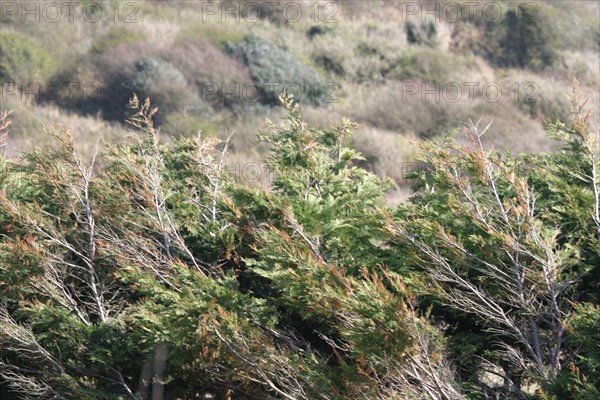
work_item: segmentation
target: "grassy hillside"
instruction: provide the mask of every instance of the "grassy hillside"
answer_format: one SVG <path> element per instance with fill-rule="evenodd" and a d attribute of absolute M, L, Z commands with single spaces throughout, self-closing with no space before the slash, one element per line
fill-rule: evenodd
<path fill-rule="evenodd" d="M 8 147 L 11 153 L 35 143 L 45 142 L 38 128 L 46 122 L 68 122 L 91 144 L 100 135 L 110 142 L 119 141 L 127 130 L 121 125 L 127 114 L 126 105 L 133 92 L 150 97 L 159 109 L 156 120 L 164 134 L 190 136 L 201 130 L 205 135 L 222 137 L 235 130 L 234 151 L 237 162 L 255 161 L 261 150 L 252 144 L 255 132 L 263 127 L 264 118 L 279 120 L 283 114 L 277 98 L 283 88 L 296 93 L 305 106 L 308 122 L 325 128 L 342 115 L 360 123 L 352 142 L 365 154 L 372 169 L 401 183 L 402 163 L 413 161 L 415 154 L 405 140 L 437 137 L 471 119 L 495 120 L 486 143 L 522 152 L 551 149 L 542 129 L 546 120 L 569 117 L 569 106 L 563 94 L 576 76 L 592 110 L 599 107 L 599 5 L 595 2 L 530 2 L 518 7 L 510 2 L 481 2 L 476 8 L 460 2 L 419 3 L 386 1 L 307 1 L 281 2 L 276 8 L 263 1 L 192 1 L 80 2 L 70 10 L 62 7 L 57 18 L 41 1 L 38 16 L 24 14 L 22 7 L 4 8 L 1 33 L 0 78 L 5 85 L 1 108 L 16 110 Z"/>

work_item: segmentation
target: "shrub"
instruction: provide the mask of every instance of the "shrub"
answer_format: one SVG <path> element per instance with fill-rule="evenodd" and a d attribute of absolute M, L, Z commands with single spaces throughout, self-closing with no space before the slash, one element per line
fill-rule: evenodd
<path fill-rule="evenodd" d="M 146 85 L 154 79 L 163 79 L 159 72 L 155 77 L 150 76 L 152 68 L 140 72 L 137 67 L 138 61 L 146 59 L 158 60 L 161 56 L 161 49 L 155 47 L 153 43 L 143 41 L 134 43 L 119 45 L 115 47 L 108 47 L 101 53 L 91 52 L 74 57 L 60 72 L 52 77 L 51 82 L 80 84 L 80 88 L 76 88 L 72 91 L 70 96 L 63 96 L 58 103 L 61 107 L 75 110 L 80 113 L 95 115 L 99 113 L 106 119 L 121 122 L 126 116 L 126 106 L 134 91 L 142 92 L 147 89 Z M 100 89 L 96 96 L 86 98 L 81 88 L 87 84 L 92 84 Z M 133 85 L 135 77 L 139 78 L 138 87 Z M 166 64 L 159 60 L 159 69 Z M 172 70 L 173 68 L 168 65 L 164 68 Z M 180 77 L 177 81 L 182 86 Z"/>
<path fill-rule="evenodd" d="M 319 24 L 321 25 L 316 25 L 312 26 L 308 29 L 307 34 L 306 34 L 308 38 L 313 39 L 317 36 L 324 35 L 333 31 L 333 28 L 329 26 L 324 24 Z"/>
<path fill-rule="evenodd" d="M 186 86 L 186 81 L 182 73 L 168 62 L 155 58 L 141 58 L 136 64 L 137 73 L 136 74 L 133 83 L 136 89 L 144 91 L 147 90 L 154 85 L 161 83 L 167 83 L 180 86 Z"/>
<path fill-rule="evenodd" d="M 567 343 L 575 349 L 579 349 L 579 355 L 575 363 L 570 363 L 568 369 L 563 370 L 551 384 L 547 386 L 547 391 L 552 397 L 548 397 L 549 400 L 571 399 L 584 400 L 594 400 L 600 397 L 600 348 L 598 344 L 600 340 L 600 306 L 593 303 L 583 302 L 574 304 L 575 311 L 568 325 L 570 336 Z"/>
<path fill-rule="evenodd" d="M 587 125 L 587 117 L 574 99 L 574 115 L 572 124 L 554 123 L 548 127 L 549 136 L 561 141 L 561 151 L 517 157 L 507 153 L 487 150 L 483 145 L 487 128 L 475 123 L 467 125 L 469 146 L 455 146 L 451 141 L 423 143 L 423 160 L 429 167 L 413 175 L 418 181 L 418 191 L 408 204 L 399 208 L 397 229 L 400 241 L 404 240 L 407 245 L 398 247 L 400 253 L 414 254 L 419 270 L 429 276 L 422 287 L 441 306 L 431 314 L 444 315 L 455 332 L 478 335 L 475 342 L 488 348 L 470 355 L 468 363 L 477 362 L 479 374 L 471 374 L 465 378 L 479 388 L 484 399 L 490 392 L 503 399 L 536 398 L 530 386 L 537 384 L 539 388 L 554 380 L 559 373 L 577 368 L 590 371 L 589 389 L 598 383 L 598 346 L 600 314 L 596 306 L 574 312 L 573 303 L 588 295 L 597 301 L 600 225 L 597 171 L 600 166 L 598 141 Z M 596 399 L 597 390 L 585 390 L 589 397 L 573 396 L 573 390 L 558 399 Z M 485 369 L 497 375 L 492 382 L 479 376 Z M 570 349 L 566 342 L 573 338 L 580 349 Z M 578 332 L 573 335 L 568 330 L 570 323 Z"/>
<path fill-rule="evenodd" d="M 438 43 L 437 36 L 437 25 L 432 21 L 418 21 L 414 19 L 409 19 L 405 25 L 406 36 L 409 43 L 417 45 L 423 45 L 431 47 L 435 47 Z"/>
<path fill-rule="evenodd" d="M 29 38 L 14 32 L 0 32 L 0 80 L 5 81 L 13 81 L 19 83 L 42 82 L 51 74 L 54 69 L 54 61 L 46 50 Z"/>
<path fill-rule="evenodd" d="M 131 124 L 143 130 L 134 142 L 109 147 L 99 169 L 95 159 L 86 163 L 75 150 L 72 132 L 48 131 L 62 142 L 56 150 L 42 149 L 27 153 L 20 162 L 10 162 L 8 179 L 0 181 L 0 297 L 0 373 L 10 398 L 38 398 L 30 394 L 44 393 L 47 398 L 108 399 L 157 397 L 182 398 L 216 398 L 219 392 L 245 399 L 311 399 L 418 398 L 424 392 L 459 395 L 445 361 L 444 341 L 439 332 L 414 310 L 411 292 L 398 274 L 381 265 L 388 254 L 384 191 L 390 183 L 354 165 L 361 155 L 343 145 L 355 126 L 346 120 L 340 127 L 323 130 L 308 127 L 288 98 L 284 104 L 291 113 L 281 126 L 271 126 L 260 136 L 271 149 L 265 162 L 276 176 L 270 191 L 240 186 L 224 168 L 220 143 L 214 139 L 182 138 L 164 143 L 152 122 L 152 105 L 134 100 Z M 152 389 L 143 381 L 146 375 L 155 376 Z"/>
<path fill-rule="evenodd" d="M 143 95 L 152 98 L 155 105 L 158 107 L 159 111 L 154 118 L 157 124 L 161 124 L 165 121 L 165 117 L 170 113 L 178 111 L 195 114 L 196 113 L 210 112 L 210 106 L 202 102 L 194 91 L 190 87 L 183 85 L 176 85 L 168 82 L 162 83 L 163 82 L 154 84 L 144 91 L 139 92 Z"/>
<path fill-rule="evenodd" d="M 518 4 L 518 11 L 512 10 L 507 11 L 505 18 L 505 26 L 506 32 L 503 38 L 500 42 L 500 46 L 505 50 L 502 56 L 502 62 L 504 65 L 525 67 L 526 66 L 534 70 L 540 70 L 547 66 L 552 66 L 556 61 L 558 57 L 556 50 L 556 41 L 552 31 L 552 26 L 548 22 L 543 13 L 529 17 L 527 5 L 523 4 Z"/>
<path fill-rule="evenodd" d="M 296 96 L 300 102 L 307 104 L 320 105 L 326 100 L 323 91 L 327 82 L 314 70 L 302 64 L 290 53 L 256 36 L 248 36 L 245 40 L 235 43 L 228 42 L 225 47 L 226 51 L 234 56 L 247 65 L 253 78 L 256 82 L 264 101 L 273 105 L 278 104 L 279 91 L 285 87 L 299 86 L 301 91 L 300 96 Z"/>
<path fill-rule="evenodd" d="M 500 22 L 486 21 L 482 24 L 485 31 L 484 39 L 476 45 L 476 50 L 493 63 L 502 67 L 525 67 L 537 71 L 552 66 L 559 60 L 558 45 L 555 29 L 550 21 L 546 7 L 539 7 L 537 12 L 532 13 L 530 5 L 525 3 L 518 3 L 517 8 L 511 7 L 506 11 Z"/>
<path fill-rule="evenodd" d="M 136 63 L 140 55 L 153 54 L 152 48 L 147 44 L 134 44 L 107 48 L 103 53 L 95 54 L 87 54 L 74 58 L 72 62 L 57 74 L 52 77 L 52 82 L 77 84 L 80 86 L 74 89 L 70 96 L 63 96 L 57 103 L 62 107 L 73 110 L 83 114 L 102 114 L 102 117 L 109 120 L 121 122 L 126 116 L 126 105 L 134 90 L 136 90 L 132 84 L 137 72 Z M 85 97 L 82 88 L 87 84 L 92 84 L 100 89 L 97 97 Z"/>
<path fill-rule="evenodd" d="M 484 36 L 484 32 L 476 24 L 461 20 L 454 24 L 453 25 L 453 31 L 449 49 L 455 54 L 466 54 L 481 53 L 480 44 L 483 40 Z"/>
<path fill-rule="evenodd" d="M 600 12 L 600 6 L 597 2 L 588 1 L 579 3 L 577 7 L 573 7 L 570 2 L 541 2 L 537 3 L 544 18 L 554 34 L 557 50 L 577 50 L 584 51 L 589 50 L 597 52 L 600 51 L 600 26 L 598 23 L 598 16 Z"/>
<path fill-rule="evenodd" d="M 330 73 L 342 78 L 355 82 L 378 81 L 382 80 L 389 67 L 389 61 L 385 58 L 377 54 L 361 52 L 361 46 L 351 45 L 340 38 L 333 40 L 324 38 L 316 42 L 315 46 L 316 50 L 313 54 L 313 58 L 316 64 L 322 67 Z"/>
<path fill-rule="evenodd" d="M 194 90 L 190 88 L 182 72 L 168 62 L 157 58 L 147 57 L 139 60 L 136 64 L 137 71 L 133 80 L 133 89 L 143 96 L 152 98 L 154 103 L 158 106 L 161 112 L 156 117 L 156 122 L 159 124 L 163 122 L 167 114 L 177 110 L 182 110 L 186 108 L 195 108 L 202 107 L 201 102 Z"/>
<path fill-rule="evenodd" d="M 354 56 L 353 52 L 354 44 L 350 44 L 339 35 L 327 35 L 313 38 L 314 50 L 312 56 L 315 63 L 326 71 L 332 74 L 349 80 L 353 80 L 354 76 L 353 70 L 355 66 L 354 61 Z"/>
<path fill-rule="evenodd" d="M 164 123 L 166 115 L 176 112 L 186 115 L 185 119 L 194 119 L 212 112 L 213 107 L 223 108 L 224 104 L 218 101 L 224 97 L 219 93 L 205 97 L 200 91 L 202 82 L 216 82 L 219 86 L 224 83 L 226 88 L 231 88 L 235 82 L 253 82 L 245 66 L 236 59 L 227 55 L 209 42 L 204 40 L 198 44 L 186 42 L 167 48 L 156 48 L 146 42 L 120 46 L 108 49 L 103 53 L 79 59 L 54 79 L 59 82 L 95 82 L 102 90 L 101 97 L 92 102 L 80 97 L 80 91 L 75 91 L 75 96 L 60 105 L 76 109 L 80 112 L 95 114 L 100 110 L 105 118 L 113 120 L 122 120 L 125 116 L 127 100 L 134 91 L 143 96 L 150 96 L 160 109 L 157 119 L 157 123 Z M 234 95 L 226 98 L 233 103 Z M 225 104 L 234 107 L 239 104 Z"/>

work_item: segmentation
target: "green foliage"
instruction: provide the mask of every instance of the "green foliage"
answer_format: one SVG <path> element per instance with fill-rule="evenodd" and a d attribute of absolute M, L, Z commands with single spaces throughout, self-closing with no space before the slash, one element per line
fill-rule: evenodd
<path fill-rule="evenodd" d="M 328 38 L 316 38 L 316 45 L 317 49 L 313 55 L 315 62 L 329 72 L 340 77 L 357 82 L 380 81 L 388 80 L 437 82 L 445 84 L 465 71 L 475 67 L 473 60 L 467 57 L 453 56 L 439 50 L 427 47 L 413 46 L 408 46 L 400 50 L 390 46 L 370 40 L 364 40 L 349 46 L 340 37 Z"/>
<path fill-rule="evenodd" d="M 183 73 L 187 81 L 195 84 L 203 102 L 208 103 L 216 109 L 230 108 L 236 110 L 242 106 L 246 106 L 254 99 L 258 99 L 257 89 L 252 83 L 252 78 L 248 69 L 242 62 L 227 54 L 221 49 L 205 40 L 199 42 L 195 40 L 180 45 L 168 51 L 163 57 Z"/>
<path fill-rule="evenodd" d="M 0 79 L 4 82 L 13 81 L 22 84 L 43 83 L 54 70 L 54 62 L 48 52 L 31 39 L 18 33 L 3 31 L 0 35 L 0 40 L 2 44 L 0 47 Z"/>
<path fill-rule="evenodd" d="M 273 126 L 259 136 L 272 147 L 267 163 L 276 176 L 271 193 L 241 186 L 224 171 L 222 143 L 215 139 L 186 138 L 163 144 L 154 125 L 155 107 L 132 99 L 133 114 L 129 122 L 142 133 L 132 143 L 108 147 L 101 170 L 92 162 L 84 162 L 75 151 L 71 131 L 50 130 L 60 143 L 56 150 L 38 149 L 9 165 L 10 176 L 3 181 L 0 214 L 1 295 L 5 303 L 0 313 L 1 375 L 10 382 L 8 389 L 24 399 L 33 394 L 104 400 L 135 394 L 134 386 L 163 349 L 166 354 L 165 392 L 174 397 L 212 396 L 232 390 L 241 398 L 267 398 L 344 399 L 385 393 L 408 393 L 422 390 L 418 382 L 383 388 L 379 380 L 393 382 L 410 363 L 405 358 L 431 356 L 443 359 L 443 339 L 411 306 L 412 296 L 400 276 L 382 267 L 387 250 L 381 246 L 387 237 L 382 196 L 389 183 L 354 165 L 361 155 L 343 145 L 354 125 L 345 120 L 340 127 L 325 131 L 308 127 L 289 97 L 282 102 L 290 112 L 286 124 Z M 436 346 L 424 349 L 418 340 L 432 341 Z M 148 391 L 142 383 L 138 395 Z"/>
<path fill-rule="evenodd" d="M 291 111 L 286 122 L 280 126 L 270 125 L 270 131 L 258 137 L 273 146 L 275 151 L 264 161 L 276 176 L 272 187 L 286 199 L 293 200 L 290 206 L 291 217 L 303 226 L 306 234 L 316 235 L 316 240 L 322 245 L 325 252 L 323 256 L 327 259 L 331 258 L 348 268 L 352 268 L 356 273 L 361 266 L 383 261 L 378 258 L 378 241 L 384 240 L 381 235 L 382 219 L 378 210 L 384 203 L 384 192 L 391 187 L 391 183 L 355 166 L 356 162 L 364 159 L 358 152 L 344 146 L 344 141 L 348 140 L 355 125 L 346 120 L 341 127 L 331 130 L 320 130 L 309 128 L 301 118 L 298 107 L 286 102 Z"/>
<path fill-rule="evenodd" d="M 600 310 L 598 304 L 586 303 L 578 303 L 575 308 L 569 327 L 570 333 L 569 344 L 580 350 L 577 359 L 561 372 L 553 382 L 547 386 L 547 398 L 551 400 L 558 399 L 590 400 L 598 398 L 600 394 L 600 348 L 598 344 L 600 340 Z"/>
<path fill-rule="evenodd" d="M 129 122 L 136 131 L 127 143 L 106 146 L 105 152 L 85 161 L 76 150 L 72 131 L 47 127 L 59 145 L 26 152 L 18 159 L 1 161 L 0 190 L 0 370 L 5 392 L 14 398 L 146 399 L 162 386 L 168 398 L 224 397 L 279 399 L 453 399 L 496 397 L 511 399 L 595 399 L 600 369 L 598 346 L 598 268 L 600 232 L 597 143 L 576 100 L 572 123 L 555 122 L 548 129 L 564 146 L 555 153 L 518 157 L 485 149 L 476 124 L 471 125 L 473 147 L 462 147 L 450 142 L 422 144 L 427 168 L 414 174 L 416 192 L 409 202 L 393 209 L 385 205 L 385 192 L 392 184 L 358 166 L 364 157 L 347 146 L 356 125 L 344 119 L 339 126 L 321 130 L 308 125 L 291 96 L 280 98 L 289 115 L 280 125 L 271 123 L 257 136 L 269 150 L 264 160 L 274 177 L 270 189 L 243 186 L 224 168 L 229 141 L 197 136 L 163 141 L 155 124 L 156 108 L 133 97 Z M 499 374 L 500 385 L 494 385 L 484 370 Z"/>
<path fill-rule="evenodd" d="M 425 274 L 421 290 L 435 306 L 433 313 L 454 324 L 452 335 L 459 369 L 467 382 L 484 388 L 487 384 L 477 372 L 490 363 L 500 370 L 499 387 L 486 389 L 506 398 L 527 395 L 524 381 L 535 382 L 542 386 L 554 384 L 564 389 L 553 389 L 559 398 L 586 398 L 596 381 L 594 338 L 595 307 L 581 307 L 573 314 L 572 303 L 583 295 L 597 305 L 599 241 L 598 194 L 598 141 L 588 128 L 586 115 L 577 104 L 580 99 L 575 93 L 573 121 L 568 124 L 557 122 L 548 127 L 549 133 L 563 143 L 563 149 L 553 154 L 519 157 L 485 150 L 481 141 L 485 138 L 475 124 L 470 126 L 470 138 L 475 148 L 456 147 L 451 141 L 425 144 L 423 161 L 427 167 L 416 174 L 418 191 L 409 205 L 404 205 L 398 210 L 396 226 L 400 241 L 398 250 L 410 265 L 417 260 L 416 277 Z M 575 372 L 569 376 L 562 354 L 579 354 L 582 358 L 570 367 Z M 580 329 L 581 335 L 571 332 L 572 344 L 564 344 L 568 320 Z M 565 379 L 576 383 L 563 385 Z M 576 397 L 579 389 L 584 397 Z M 537 282 L 546 282 L 543 289 Z M 473 362 L 485 360 L 474 367 Z"/>
<path fill-rule="evenodd" d="M 569 398 L 585 400 L 598 398 L 600 394 L 600 345 L 600 308 L 597 304 L 587 303 L 577 304 L 573 317 L 570 324 L 571 336 L 571 344 L 581 350 L 577 360 L 557 381 L 550 391 L 562 398 Z"/>
<path fill-rule="evenodd" d="M 577 306 L 571 323 L 572 336 L 573 344 L 582 348 L 585 352 L 581 357 L 581 365 L 585 368 L 582 372 L 597 385 L 600 381 L 600 348 L 597 343 L 600 343 L 600 306 L 589 303 L 584 303 Z"/>

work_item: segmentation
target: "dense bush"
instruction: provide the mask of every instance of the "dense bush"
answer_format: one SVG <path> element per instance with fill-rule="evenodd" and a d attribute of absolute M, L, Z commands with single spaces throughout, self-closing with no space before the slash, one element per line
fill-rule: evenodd
<path fill-rule="evenodd" d="M 453 79 L 464 77 L 465 71 L 478 70 L 472 58 L 449 54 L 439 50 L 427 47 L 413 46 L 408 46 L 401 49 L 376 41 L 363 40 L 348 46 L 339 34 L 315 39 L 315 49 L 313 56 L 315 63 L 334 75 L 353 82 L 359 82 L 382 81 L 388 79 L 447 83 Z"/>
<path fill-rule="evenodd" d="M 20 159 L 0 161 L 0 296 L 0 373 L 4 397 L 119 399 L 221 397 L 280 399 L 462 399 L 488 397 L 508 399 L 585 399 L 597 396 L 598 368 L 597 342 L 600 217 L 598 143 L 588 129 L 588 116 L 576 108 L 572 124 L 554 123 L 548 132 L 564 146 L 559 152 L 516 157 L 483 148 L 486 129 L 470 124 L 471 147 L 425 141 L 422 145 L 424 167 L 411 174 L 416 190 L 410 201 L 394 208 L 386 207 L 384 193 L 391 183 L 356 166 L 362 156 L 344 145 L 356 126 L 348 121 L 326 131 L 309 127 L 290 98 L 281 99 L 290 114 L 282 125 L 269 124 L 259 137 L 271 148 L 265 162 L 273 176 L 270 191 L 241 185 L 225 170 L 223 157 L 229 144 L 213 139 L 183 138 L 164 145 L 151 119 L 157 110 L 133 98 L 131 124 L 142 131 L 134 143 L 110 146 L 100 160 L 84 161 L 74 149 L 72 131 L 48 128 L 61 145 L 27 152 Z M 447 326 L 445 338 L 432 320 Z M 7 124 L 0 117 L 0 137 Z"/>
<path fill-rule="evenodd" d="M 578 3 L 578 7 L 573 7 L 569 2 L 540 2 L 535 4 L 540 8 L 538 13 L 543 15 L 539 18 L 544 20 L 546 28 L 551 27 L 554 40 L 553 44 L 561 51 L 567 50 L 592 51 L 596 51 L 600 50 L 600 27 L 597 22 L 598 9 L 598 5 L 593 2 Z"/>
<path fill-rule="evenodd" d="M 423 283 L 423 291 L 436 303 L 433 313 L 442 316 L 453 326 L 451 337 L 463 337 L 451 347 L 463 354 L 458 365 L 462 378 L 475 384 L 483 394 L 505 398 L 534 398 L 543 392 L 530 390 L 532 383 L 545 387 L 567 371 L 581 371 L 580 382 L 594 382 L 597 376 L 593 367 L 597 354 L 589 345 L 597 333 L 593 327 L 597 318 L 595 309 L 598 280 L 600 225 L 600 207 L 598 169 L 600 164 L 598 142 L 588 127 L 589 115 L 576 108 L 572 124 L 555 123 L 549 126 L 549 134 L 562 142 L 563 147 L 559 152 L 515 158 L 508 154 L 485 150 L 483 143 L 487 129 L 474 124 L 470 125 L 471 148 L 462 148 L 445 143 L 425 144 L 427 167 L 413 175 L 423 191 L 413 198 L 410 205 L 400 207 L 396 229 L 408 247 L 400 246 L 409 264 L 417 257 L 418 269 L 428 276 Z M 495 370 L 497 384 L 491 384 L 476 373 Z M 572 387 L 563 392 L 561 399 L 582 398 Z M 589 330 L 581 336 L 569 330 L 572 317 L 575 327 Z M 574 316 L 573 304 L 576 300 L 585 302 Z M 582 354 L 572 344 L 579 344 L 586 349 Z M 478 359 L 475 368 L 464 365 Z"/>
<path fill-rule="evenodd" d="M 534 70 L 539 70 L 545 67 L 552 66 L 556 61 L 558 57 L 556 50 L 556 44 L 553 36 L 552 27 L 547 21 L 544 14 L 540 14 L 533 16 L 529 16 L 526 4 L 519 4 L 518 10 L 509 10 L 505 16 L 505 33 L 500 43 L 501 48 L 505 50 L 501 57 L 503 65 L 524 67 L 526 66 Z"/>
<path fill-rule="evenodd" d="M 348 122 L 327 132 L 307 127 L 289 100 L 284 103 L 291 113 L 285 125 L 273 126 L 261 137 L 274 149 L 266 161 L 275 176 L 272 193 L 237 185 L 224 170 L 217 140 L 181 139 L 168 146 L 161 143 L 151 118 L 155 111 L 134 99 L 132 104 L 138 111 L 130 122 L 145 131 L 137 143 L 109 148 L 102 171 L 74 153 L 71 133 L 52 131 L 63 144 L 58 150 L 36 150 L 7 166 L 8 176 L 1 181 L 0 231 L 1 291 L 4 304 L 0 317 L 0 339 L 3 343 L 0 373 L 6 384 L 2 388 L 25 398 L 113 398 L 168 394 L 169 398 L 207 396 L 316 399 L 411 396 L 443 385 L 444 393 L 457 393 L 444 360 L 443 339 L 412 309 L 410 293 L 398 275 L 379 266 L 389 252 L 381 244 L 386 236 L 383 192 L 389 183 L 353 165 L 360 155 L 342 145 L 354 126 Z"/>
<path fill-rule="evenodd" d="M 171 112 L 188 108 L 198 108 L 201 101 L 195 91 L 190 87 L 181 71 L 169 63 L 161 59 L 148 57 L 140 59 L 136 63 L 136 71 L 132 83 L 133 90 L 144 96 L 152 96 L 161 112 L 157 116 L 156 123 L 162 123 L 166 115 Z"/>
<path fill-rule="evenodd" d="M 166 115 L 175 111 L 192 111 L 199 108 L 205 109 L 208 107 L 202 104 L 195 87 L 189 84 L 182 72 L 170 63 L 160 58 L 160 53 L 143 45 L 123 46 L 106 49 L 103 53 L 91 55 L 74 60 L 73 64 L 54 76 L 52 80 L 63 85 L 70 83 L 76 88 L 67 95 L 63 95 L 56 103 L 63 107 L 84 114 L 97 114 L 99 111 L 106 120 L 121 121 L 126 117 L 128 99 L 135 93 L 145 96 L 152 96 L 161 111 L 157 116 L 157 123 L 164 122 Z"/>
<path fill-rule="evenodd" d="M 553 66 L 559 59 L 558 43 L 554 26 L 550 22 L 545 8 L 532 6 L 526 3 L 522 3 L 504 10 L 501 21 L 487 20 L 483 22 L 485 29 L 482 40 L 474 44 L 478 52 L 482 53 L 490 62 L 502 67 L 512 67 L 527 68 L 537 71 Z"/>
<path fill-rule="evenodd" d="M 169 84 L 177 86 L 186 86 L 186 80 L 181 72 L 169 63 L 160 59 L 152 58 L 141 58 L 136 64 L 137 71 L 133 83 L 135 88 L 142 91 L 150 90 L 153 85 L 162 84 Z"/>
<path fill-rule="evenodd" d="M 302 103 L 320 105 L 327 101 L 327 83 L 316 71 L 302 64 L 290 53 L 256 36 L 248 36 L 245 40 L 238 42 L 228 42 L 225 47 L 226 51 L 242 61 L 248 68 L 260 91 L 264 101 L 270 104 L 277 104 L 280 91 L 287 87 L 290 92 L 294 92 Z"/>
<path fill-rule="evenodd" d="M 590 400 L 600 397 L 600 353 L 597 344 L 600 339 L 600 306 L 589 303 L 583 303 L 576 306 L 574 315 L 569 324 L 570 339 L 569 344 L 582 350 L 578 358 L 577 364 L 559 374 L 555 382 L 549 385 L 549 391 L 553 394 L 547 398 L 553 400 L 570 398 Z"/>
<path fill-rule="evenodd" d="M 435 23 L 407 21 L 406 2 L 302 1 L 304 21 L 282 25 L 284 1 L 275 7 L 275 24 L 220 15 L 206 16 L 198 2 L 139 2 L 136 24 L 121 23 L 132 9 L 104 4 L 97 24 L 64 15 L 59 23 L 22 21 L 23 14 L 10 15 L 0 29 L 0 63 L 6 67 L 4 34 L 31 39 L 53 59 L 42 65 L 33 57 L 20 57 L 12 70 L 23 75 L 50 66 L 39 82 L 94 83 L 103 93 L 93 100 L 76 89 L 72 97 L 32 104 L 13 92 L 0 110 L 15 109 L 7 146 L 0 117 L 0 146 L 12 159 L 0 156 L 0 399 L 212 399 L 596 400 L 600 383 L 597 346 L 600 282 L 598 239 L 598 184 L 597 117 L 586 119 L 582 111 L 568 124 L 573 110 L 561 94 L 572 76 L 581 77 L 590 110 L 598 109 L 600 29 L 597 2 L 529 2 L 529 10 L 539 9 L 533 25 L 526 25 L 524 6 L 504 1 L 494 4 L 509 12 L 499 24 L 486 20 Z M 318 79 L 318 75 L 339 83 L 335 105 L 306 108 L 306 124 L 292 104 L 273 108 L 279 89 L 268 92 L 270 83 Z M 472 103 L 464 92 L 456 104 L 434 96 L 434 82 L 480 82 Z M 494 120 L 486 133 L 415 146 L 467 122 Z M 153 105 L 135 104 L 131 121 L 141 132 L 133 138 L 121 121 L 133 111 L 125 106 L 133 92 L 153 97 Z M 486 101 L 479 89 L 487 82 L 499 82 L 504 92 L 500 102 Z M 365 124 L 358 129 L 346 122 L 332 129 L 345 114 Z M 90 162 L 98 136 L 110 143 Z M 219 10 L 259 2 L 220 1 Z M 425 84 L 407 100 L 405 83 Z M 539 88 L 539 102 L 527 102 L 531 84 Z M 228 145 L 213 138 L 236 131 Z M 562 140 L 553 142 L 542 128 L 549 120 L 551 133 Z M 61 127 L 66 124 L 77 134 L 76 144 Z M 437 5 L 426 2 L 418 5 L 422 15 Z M 332 9 L 339 23 L 321 21 Z M 403 185 L 393 195 L 390 183 L 383 176 Z M 245 39 L 248 34 L 261 35 L 260 43 Z M 241 93 L 260 102 L 246 104 Z M 320 23 L 310 13 L 319 6 Z M 364 156 L 346 148 L 351 142 Z M 491 150 L 510 147 L 511 154 Z M 318 104 L 304 95 L 303 104 Z M 410 183 L 417 184 L 409 201 Z M 404 177 L 413 168 L 422 172 Z M 273 5 L 261 0 L 262 10 Z"/>

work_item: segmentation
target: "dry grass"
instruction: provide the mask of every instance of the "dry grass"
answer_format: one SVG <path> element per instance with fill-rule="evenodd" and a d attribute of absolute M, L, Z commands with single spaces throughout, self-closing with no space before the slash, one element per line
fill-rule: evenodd
<path fill-rule="evenodd" d="M 345 110 L 351 117 L 364 124 L 378 128 L 404 134 L 425 137 L 430 137 L 441 134 L 457 125 L 468 106 L 464 102 L 454 103 L 446 101 L 440 96 L 439 101 L 431 94 L 423 99 L 420 92 L 414 95 L 408 95 L 407 83 L 393 81 L 389 81 L 384 83 L 367 87 L 353 88 L 353 96 L 348 98 L 344 105 Z M 431 87 L 428 83 L 423 85 Z"/>
<path fill-rule="evenodd" d="M 575 77 L 579 80 L 582 86 L 586 86 L 600 90 L 600 58 L 597 52 L 589 50 L 585 50 L 583 51 L 565 51 L 563 54 L 563 64 L 556 69 L 555 74 L 560 76 L 566 81 L 570 81 Z"/>
<path fill-rule="evenodd" d="M 514 154 L 553 150 L 557 144 L 550 139 L 544 129 L 543 123 L 532 119 L 521 112 L 518 107 L 511 99 L 505 97 L 497 103 L 490 103 L 479 99 L 470 111 L 470 115 L 465 116 L 464 120 L 470 119 L 474 121 L 481 119 L 481 124 L 486 124 L 492 120 L 492 125 L 484 138 L 484 145 L 502 150 L 508 149 Z M 458 144 L 471 145 L 464 136 L 460 133 L 457 137 Z M 457 127 L 464 126 L 460 123 Z"/>
<path fill-rule="evenodd" d="M 116 143 L 126 139 L 129 130 L 123 125 L 108 122 L 98 117 L 90 116 L 83 116 L 65 111 L 55 106 L 45 106 L 41 105 L 27 106 L 17 102 L 11 102 L 6 105 L 15 111 L 12 116 L 13 123 L 10 130 L 5 149 L 8 156 L 13 156 L 28 149 L 41 146 L 49 146 L 57 144 L 53 138 L 44 134 L 43 129 L 44 125 L 71 126 L 76 135 L 77 149 L 85 155 L 92 155 L 98 138 L 107 143 Z"/>
<path fill-rule="evenodd" d="M 568 74 L 563 71 L 554 71 L 543 74 L 533 74 L 529 72 L 520 70 L 509 70 L 503 78 L 497 81 L 502 85 L 507 97 L 511 98 L 521 111 L 541 123 L 551 120 L 560 119 L 568 122 L 571 118 L 571 105 L 569 99 L 572 93 L 570 87 L 574 77 L 579 80 L 582 75 L 588 81 L 588 86 L 582 86 L 581 93 L 587 101 L 586 108 L 592 112 L 592 118 L 590 122 L 592 130 L 596 130 L 598 126 L 597 115 L 600 109 L 598 80 L 600 73 L 600 68 L 594 73 L 588 70 L 589 74 Z"/>
<path fill-rule="evenodd" d="M 407 186 L 405 175 L 416 158 L 418 150 L 415 144 L 418 140 L 417 138 L 412 138 L 389 131 L 381 130 L 370 127 L 362 127 L 354 133 L 352 143 L 354 147 L 364 155 L 368 163 L 367 167 L 380 176 L 385 176 L 390 178 L 400 186 Z"/>

